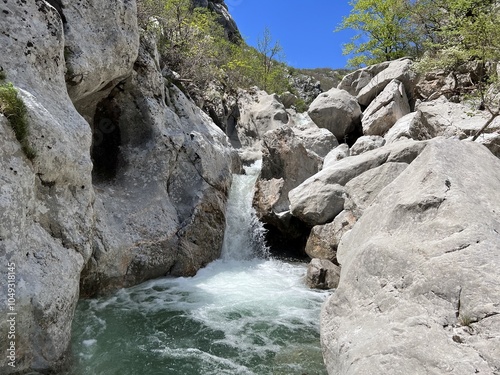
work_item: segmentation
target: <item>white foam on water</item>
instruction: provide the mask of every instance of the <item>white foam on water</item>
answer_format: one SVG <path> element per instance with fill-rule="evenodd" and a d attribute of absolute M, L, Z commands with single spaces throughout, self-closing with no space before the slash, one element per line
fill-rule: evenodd
<path fill-rule="evenodd" d="M 75 341 L 83 372 L 99 373 L 98 369 L 105 368 L 101 373 L 142 374 L 140 369 L 121 363 L 125 367 L 117 369 L 113 357 L 126 355 L 155 365 L 157 374 L 258 374 L 301 374 L 309 371 L 311 358 L 321 361 L 321 352 L 319 346 L 319 310 L 328 293 L 310 290 L 304 284 L 305 264 L 291 263 L 255 256 L 265 253 L 262 225 L 256 220 L 252 207 L 253 187 L 260 169 L 259 164 L 246 168 L 248 174 L 234 177 L 228 205 L 227 224 L 221 258 L 198 272 L 196 276 L 187 278 L 167 278 L 151 281 L 132 288 L 120 290 L 113 297 L 83 302 L 79 307 L 78 336 Z M 323 373 L 319 362 L 314 373 Z"/>

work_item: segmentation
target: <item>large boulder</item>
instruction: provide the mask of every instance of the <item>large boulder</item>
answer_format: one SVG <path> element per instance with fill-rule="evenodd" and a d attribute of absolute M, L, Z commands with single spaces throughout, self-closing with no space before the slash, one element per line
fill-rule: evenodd
<path fill-rule="evenodd" d="M 384 136 L 387 143 L 391 143 L 401 138 L 406 139 L 423 140 L 435 138 L 440 133 L 440 129 L 435 127 L 437 125 L 428 122 L 421 111 L 417 110 L 416 112 L 412 112 L 400 118 L 389 130 Z"/>
<path fill-rule="evenodd" d="M 297 220 L 289 212 L 289 205 L 288 192 L 294 188 L 321 169 L 324 157 L 330 150 L 338 145 L 336 138 L 328 130 L 317 127 L 306 114 L 294 114 L 291 119 L 293 126 L 284 126 L 278 129 L 267 132 L 263 138 L 262 157 L 262 168 L 260 176 L 256 184 L 256 191 L 254 197 L 254 204 L 258 217 L 265 223 L 268 230 L 267 239 L 273 242 L 273 238 L 283 237 L 283 240 L 305 238 L 307 234 Z M 296 250 L 303 253 L 303 248 L 300 250 L 298 245 Z"/>
<path fill-rule="evenodd" d="M 479 130 L 480 130 L 489 118 L 490 114 L 486 111 L 479 111 L 474 109 L 471 104 L 457 103 L 450 102 L 443 95 L 435 100 L 421 103 L 417 105 L 416 109 L 420 111 L 429 128 L 436 129 L 436 135 L 442 135 L 446 137 L 456 137 L 462 139 L 472 136 Z M 487 128 L 488 133 L 500 130 L 500 121 Z"/>
<path fill-rule="evenodd" d="M 371 79 L 369 83 L 361 89 L 357 96 L 358 102 L 363 106 L 368 106 L 371 102 L 391 81 L 396 80 L 402 82 L 408 96 L 412 99 L 418 77 L 412 68 L 413 62 L 409 59 L 405 59 L 393 60 L 387 67 Z"/>
<path fill-rule="evenodd" d="M 329 152 L 325 157 L 323 163 L 323 169 L 324 169 L 336 162 L 349 156 L 350 156 L 350 150 L 348 145 L 344 143 L 343 143 Z"/>
<path fill-rule="evenodd" d="M 500 312 L 497 300 L 500 293 L 500 283 L 498 269 L 500 262 L 500 202 L 497 197 L 500 180 L 500 162 L 484 147 L 475 143 L 452 140 L 438 140 L 430 142 L 417 159 L 379 194 L 350 232 L 344 235 L 339 246 L 337 257 L 342 267 L 339 287 L 324 305 L 321 316 L 321 340 L 328 374 L 412 374 L 451 373 L 461 375 L 476 373 L 495 374 L 500 367 Z"/>
<path fill-rule="evenodd" d="M 384 146 L 386 142 L 384 138 L 380 136 L 374 135 L 369 136 L 363 136 L 357 139 L 355 143 L 352 146 L 350 150 L 350 155 L 353 156 L 358 155 L 371 150 Z"/>
<path fill-rule="evenodd" d="M 368 85 L 373 78 L 387 68 L 392 63 L 388 61 L 377 64 L 372 65 L 355 71 L 351 73 L 346 75 L 338 85 L 337 88 L 344 90 L 348 92 L 353 96 L 357 96 L 360 91 L 366 86 Z"/>
<path fill-rule="evenodd" d="M 270 213 L 269 210 L 276 213 L 288 210 L 289 203 L 287 195 L 289 191 L 311 176 L 318 172 L 322 164 L 322 159 L 316 154 L 309 151 L 299 137 L 297 137 L 291 127 L 285 126 L 267 133 L 263 136 L 263 158 L 261 174 L 258 183 L 258 190 L 262 193 L 262 189 L 259 185 L 266 185 L 268 181 L 279 179 L 283 180 L 279 194 L 279 199 L 266 212 L 258 211 L 260 216 L 265 216 Z M 268 200 L 267 193 L 263 195 L 259 194 L 254 197 L 257 202 L 262 199 Z"/>
<path fill-rule="evenodd" d="M 363 113 L 362 122 L 363 134 L 368 135 L 377 135 L 382 136 L 402 117 L 411 112 L 405 89 L 402 83 L 397 80 L 393 80 L 383 90 L 370 104 Z"/>
<path fill-rule="evenodd" d="M 345 205 L 346 209 L 350 210 L 356 217 L 360 217 L 365 209 L 370 206 L 382 190 L 403 172 L 408 166 L 408 164 L 403 162 L 389 162 L 365 172 L 351 180 L 345 185 L 348 193 L 348 199 Z"/>
<path fill-rule="evenodd" d="M 311 118 L 319 127 L 327 129 L 333 133 L 338 140 L 344 140 L 346 134 L 350 132 L 359 122 L 361 114 L 361 109 L 355 97 L 354 97 L 346 91 L 333 88 L 327 92 L 319 95 L 311 104 L 307 112 Z"/>
<path fill-rule="evenodd" d="M 402 141 L 355 156 L 351 156 L 340 160 L 312 176 L 289 192 L 290 209 L 292 214 L 309 225 L 317 225 L 326 223 L 334 219 L 343 209 L 347 195 L 344 187 L 349 181 L 367 171 L 388 162 L 398 162 L 409 163 L 414 160 L 425 147 L 427 143 L 411 141 Z"/>
<path fill-rule="evenodd" d="M 306 189 L 301 185 L 289 192 L 290 210 L 293 216 L 298 218 L 310 226 L 320 225 L 332 220 L 344 209 L 344 204 L 346 197 L 345 188 L 338 184 L 333 184 L 325 183 L 316 185 L 313 190 Z"/>

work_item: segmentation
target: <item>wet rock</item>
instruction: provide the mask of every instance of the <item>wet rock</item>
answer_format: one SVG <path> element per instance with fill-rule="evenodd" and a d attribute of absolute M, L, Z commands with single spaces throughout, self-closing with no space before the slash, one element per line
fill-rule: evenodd
<path fill-rule="evenodd" d="M 349 211 L 343 211 L 338 215 L 336 216 L 333 222 L 327 224 L 314 226 L 312 229 L 307 242 L 305 250 L 308 256 L 312 258 L 326 259 L 338 265 L 336 257 L 337 248 L 343 235 L 350 230 L 356 221 L 356 217 Z"/>
<path fill-rule="evenodd" d="M 331 262 L 325 259 L 312 259 L 308 267 L 307 272 L 306 279 L 306 283 L 310 288 L 319 289 L 332 289 L 337 288 L 339 282 L 340 274 L 340 268 Z"/>

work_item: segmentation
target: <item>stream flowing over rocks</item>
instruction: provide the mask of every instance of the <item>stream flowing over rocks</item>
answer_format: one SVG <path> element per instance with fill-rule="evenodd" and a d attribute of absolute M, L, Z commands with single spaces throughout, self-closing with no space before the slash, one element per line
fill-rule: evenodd
<path fill-rule="evenodd" d="M 171 79 L 176 73 L 162 68 L 154 37 L 138 29 L 136 1 L 7 0 L 0 3 L 0 69 L 17 89 L 26 107 L 30 132 L 27 141 L 37 155 L 28 160 L 6 117 L 0 113 L 0 259 L 4 267 L 0 274 L 7 281 L 6 264 L 15 264 L 16 368 L 9 366 L 7 356 L 0 356 L 0 374 L 57 373 L 67 364 L 76 305 L 80 297 L 96 297 L 164 276 L 194 278 L 148 284 L 139 294 L 152 295 L 183 283 L 197 292 L 197 283 L 207 281 L 199 270 L 221 257 L 227 215 L 235 208 L 226 205 L 234 174 L 243 173 L 242 165 L 262 159 L 262 169 L 256 178 L 252 204 L 273 255 L 311 260 L 306 278 L 300 280 L 301 267 L 288 267 L 291 283 L 280 274 L 280 286 L 311 297 L 316 307 L 319 299 L 301 289 L 303 282 L 314 288 L 333 289 L 317 318 L 307 315 L 306 325 L 313 327 L 307 343 L 317 339 L 314 325 L 320 319 L 323 356 L 328 374 L 500 374 L 500 121 L 497 117 L 475 141 L 471 140 L 487 121 L 490 114 L 453 94 L 460 82 L 479 83 L 472 64 L 453 81 L 445 71 L 418 75 L 409 57 L 368 67 L 349 73 L 337 87 L 317 95 L 305 113 L 296 112 L 293 95 L 268 93 L 257 88 L 239 91 L 230 99 L 214 93 L 214 103 L 204 103 L 205 112 Z M 195 5 L 216 11 L 229 39 L 239 38 L 239 32 L 223 1 L 194 1 Z M 0 318 L 0 352 L 7 353 L 9 322 Z M 2 282 L 0 315 L 6 318 L 9 307 Z M 281 267 L 273 267 L 255 275 L 272 279 Z M 277 366 L 287 369 L 289 356 L 277 356 Z M 290 356 L 303 356 L 299 338 Z M 117 292 L 126 297 L 136 292 Z"/>

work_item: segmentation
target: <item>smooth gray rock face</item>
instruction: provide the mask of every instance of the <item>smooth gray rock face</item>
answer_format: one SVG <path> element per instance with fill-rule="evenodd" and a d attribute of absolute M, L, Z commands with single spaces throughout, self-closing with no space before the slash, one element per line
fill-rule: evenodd
<path fill-rule="evenodd" d="M 377 135 L 382 136 L 402 117 L 411 112 L 404 86 L 399 80 L 394 80 L 389 83 L 379 95 L 374 99 L 363 113 L 362 120 L 363 134 L 368 135 Z"/>
<path fill-rule="evenodd" d="M 292 129 L 295 135 L 304 145 L 307 150 L 314 153 L 323 159 L 332 149 L 336 148 L 339 144 L 335 136 L 328 130 L 323 128 L 319 128 L 306 113 L 292 113 L 290 116 L 290 120 L 292 125 Z"/>
<path fill-rule="evenodd" d="M 491 153 L 499 158 L 500 158 L 500 132 L 495 132 L 491 133 L 481 134 L 477 140 L 477 142 L 483 145 L 490 150 Z"/>
<path fill-rule="evenodd" d="M 340 214 L 336 216 L 333 222 L 327 224 L 314 226 L 311 231 L 306 246 L 305 251 L 308 256 L 312 258 L 326 259 L 336 264 L 338 264 L 336 256 L 338 244 L 345 233 L 350 230 L 356 221 L 356 217 L 349 211 L 344 210 Z"/>
<path fill-rule="evenodd" d="M 355 97 L 354 97 L 346 91 L 333 88 L 327 92 L 320 94 L 311 104 L 307 112 L 311 118 L 319 127 L 327 129 L 333 133 L 338 140 L 343 140 L 345 136 L 352 128 L 358 124 L 361 114 L 361 109 Z"/>
<path fill-rule="evenodd" d="M 363 106 L 368 106 L 375 97 L 393 80 L 397 80 L 403 83 L 407 94 L 411 96 L 415 87 L 417 79 L 417 75 L 411 69 L 413 62 L 409 59 L 400 59 L 393 61 L 383 70 L 372 78 L 368 84 L 361 89 L 357 95 L 358 102 Z"/>
<path fill-rule="evenodd" d="M 337 288 L 339 282 L 340 276 L 340 267 L 325 259 L 312 259 L 307 269 L 306 279 L 306 283 L 309 288 L 318 289 L 332 289 Z"/>
<path fill-rule="evenodd" d="M 419 110 L 430 128 L 436 129 L 436 136 L 443 136 L 448 138 L 452 137 L 464 139 L 475 134 L 485 124 L 489 117 L 488 113 L 484 111 L 478 111 L 474 110 L 468 105 L 460 103 L 455 103 L 447 101 L 445 97 L 441 97 L 433 101 L 420 103 L 415 109 Z M 488 129 L 488 132 L 500 131 L 500 123 L 496 123 Z"/>
<path fill-rule="evenodd" d="M 28 142 L 37 153 L 32 162 L 26 158 L 5 118 L 0 116 L 0 259 L 5 264 L 15 262 L 16 288 L 16 308 L 18 312 L 16 372 L 58 373 L 64 363 L 70 340 L 73 315 L 80 291 L 95 294 L 169 273 L 191 275 L 200 267 L 218 256 L 223 237 L 225 204 L 235 154 L 223 133 L 177 89 L 171 88 L 167 97 L 155 50 L 143 45 L 141 55 L 136 61 L 135 1 L 113 1 L 103 5 L 86 1 L 63 7 L 58 11 L 44 1 L 10 2 L 0 4 L 0 44 L 8 53 L 2 55 L 1 66 L 26 105 L 30 132 Z M 74 58 L 73 62 L 89 75 L 74 85 L 73 98 L 68 95 L 65 58 Z M 83 53 L 69 57 L 64 41 L 78 44 Z M 13 371 L 4 355 L 0 359 L 0 373 L 10 375 Z M 7 316 L 7 298 L 0 294 L 0 314 Z M 0 324 L 0 337 L 7 337 L 8 325 L 4 319 Z M 100 19 L 108 30 L 96 28 L 94 21 Z M 88 121 L 77 112 L 71 98 L 75 100 Z M 7 351 L 7 341 L 1 339 L 0 347 L 3 354 Z M 111 48 L 115 57 L 105 60 L 107 48 Z M 82 32 L 65 39 L 67 30 L 72 33 Z"/>
<path fill-rule="evenodd" d="M 302 184 L 289 192 L 288 196 L 290 203 L 290 210 L 293 215 L 311 226 L 323 224 L 333 219 L 343 210 L 346 197 L 345 188 L 337 184 L 316 184 L 312 190 L 305 188 Z"/>
<path fill-rule="evenodd" d="M 356 217 L 360 217 L 365 209 L 369 207 L 377 197 L 381 190 L 388 185 L 408 167 L 407 163 L 388 162 L 378 167 L 367 171 L 351 180 L 346 185 L 349 199 L 346 201 L 345 208 L 355 213 Z"/>
<path fill-rule="evenodd" d="M 451 140 L 430 141 L 417 159 L 398 177 L 378 194 L 378 198 L 369 206 L 350 232 L 343 236 L 337 254 L 342 269 L 339 287 L 325 304 L 321 316 L 321 338 L 328 374 L 439 374 L 446 373 L 462 375 L 477 373 L 494 374 L 500 370 L 500 308 L 498 302 L 500 287 L 498 268 L 500 264 L 500 201 L 497 196 L 500 183 L 500 161 L 484 148 L 476 143 Z"/>
<path fill-rule="evenodd" d="M 108 95 L 112 88 L 120 81 L 127 77 L 131 72 L 139 50 L 139 32 L 137 22 L 137 11 L 136 2 L 131 0 L 112 0 L 103 2 L 99 0 L 85 0 L 77 2 L 66 0 L 61 0 L 62 12 L 65 19 L 64 28 L 64 54 L 67 68 L 66 73 L 67 86 L 69 95 L 75 106 L 91 125 L 96 103 Z"/>
<path fill-rule="evenodd" d="M 340 145 L 329 152 L 325 157 L 323 163 L 323 169 L 324 169 L 336 162 L 349 156 L 350 156 L 350 150 L 348 145 L 344 143 L 345 144 L 340 144 Z"/>
<path fill-rule="evenodd" d="M 384 137 L 388 144 L 396 141 L 401 138 L 406 139 L 422 140 L 431 139 L 438 135 L 440 129 L 435 128 L 433 124 L 428 122 L 421 111 L 417 110 L 416 112 L 409 113 L 398 120 L 385 135 Z"/>
<path fill-rule="evenodd" d="M 269 131 L 263 135 L 262 158 L 262 170 L 256 185 L 256 192 L 254 196 L 254 204 L 258 216 L 263 222 L 272 224 L 285 230 L 287 226 L 288 216 L 283 216 L 278 214 L 289 210 L 288 192 L 294 188 L 321 169 L 324 156 L 332 149 L 338 145 L 336 138 L 326 129 L 320 128 L 314 124 L 307 114 L 296 113 L 290 111 L 290 126 L 286 125 L 274 130 Z"/>
<path fill-rule="evenodd" d="M 321 167 L 322 159 L 317 155 L 307 150 L 303 142 L 295 134 L 291 127 L 284 126 L 280 128 L 266 133 L 263 138 L 263 162 L 260 179 L 258 185 L 262 183 L 266 184 L 266 180 L 282 179 L 283 183 L 279 192 L 280 196 L 272 207 L 268 208 L 275 212 L 279 212 L 288 210 L 288 192 L 302 182 L 317 172 Z M 268 197 L 259 195 L 256 200 L 263 199 L 268 200 Z"/>
<path fill-rule="evenodd" d="M 379 148 L 385 145 L 386 142 L 385 139 L 380 136 L 373 135 L 371 136 L 363 136 L 357 139 L 355 143 L 350 150 L 350 155 L 353 156 L 361 154 L 365 152 Z"/>

